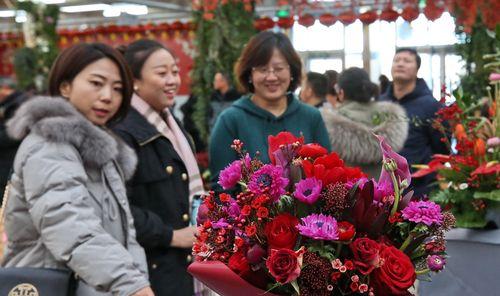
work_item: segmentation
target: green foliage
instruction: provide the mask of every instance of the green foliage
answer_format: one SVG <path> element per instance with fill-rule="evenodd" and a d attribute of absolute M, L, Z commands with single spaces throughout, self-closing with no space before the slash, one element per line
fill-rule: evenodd
<path fill-rule="evenodd" d="M 438 191 L 436 194 L 431 195 L 432 200 L 444 206 L 451 205 L 451 210 L 456 219 L 456 226 L 466 228 L 483 228 L 486 224 L 486 209 L 477 207 L 474 202 L 474 191 L 468 189 L 466 190 L 460 190 L 446 189 Z"/>
<path fill-rule="evenodd" d="M 457 53 L 462 57 L 466 64 L 465 67 L 466 73 L 461 79 L 461 86 L 465 94 L 476 100 L 486 95 L 485 85 L 488 85 L 488 76 L 491 71 L 485 67 L 486 62 L 483 58 L 484 54 L 489 54 L 497 51 L 500 47 L 500 25 L 496 25 L 496 32 L 492 32 L 488 30 L 482 21 L 480 14 L 478 14 L 476 23 L 473 25 L 471 34 L 465 35 L 462 27 L 457 26 L 457 34 L 464 34 L 465 36 L 464 42 L 456 45 Z"/>
<path fill-rule="evenodd" d="M 216 72 L 233 73 L 233 67 L 243 48 L 246 43 L 256 32 L 253 26 L 254 13 L 245 11 L 243 1 L 228 1 L 227 4 L 219 4 L 214 12 L 214 20 L 207 20 L 203 18 L 203 11 L 197 9 L 193 13 L 193 17 L 197 27 L 195 43 L 198 52 L 194 62 L 194 67 L 192 75 L 192 92 L 197 98 L 193 119 L 202 139 L 206 144 L 209 134 L 207 120 L 208 109 L 210 102 L 210 98 L 213 91 L 212 82 Z"/>
<path fill-rule="evenodd" d="M 29 1 L 18 1 L 16 5 L 17 10 L 25 10 L 32 22 L 32 27 L 35 40 L 35 47 L 27 48 L 22 48 L 15 53 L 14 66 L 18 82 L 20 88 L 25 90 L 34 89 L 41 93 L 45 92 L 47 88 L 47 81 L 51 66 L 58 54 L 58 45 L 57 47 L 58 37 L 56 28 L 59 17 L 59 7 L 56 5 L 46 5 Z"/>

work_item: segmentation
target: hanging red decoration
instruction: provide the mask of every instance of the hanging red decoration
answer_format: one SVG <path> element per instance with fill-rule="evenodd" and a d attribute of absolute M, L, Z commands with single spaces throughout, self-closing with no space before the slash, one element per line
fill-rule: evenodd
<path fill-rule="evenodd" d="M 254 26 L 257 30 L 261 31 L 273 28 L 275 24 L 275 22 L 269 17 L 261 17 L 263 18 L 256 19 L 254 22 Z"/>
<path fill-rule="evenodd" d="M 395 10 L 393 9 L 392 4 L 393 3 L 389 3 L 389 6 L 388 4 L 381 13 L 379 17 L 380 19 L 388 22 L 392 22 L 396 21 L 399 16 L 399 13 Z"/>
<path fill-rule="evenodd" d="M 456 0 L 448 2 L 448 8 L 451 13 L 455 17 L 457 25 L 462 25 L 464 32 L 469 33 L 472 31 L 472 26 L 475 22 L 478 10 L 477 4 L 477 0 Z"/>
<path fill-rule="evenodd" d="M 325 26 L 329 27 L 335 23 L 337 19 L 336 18 L 333 14 L 327 13 L 323 13 L 319 18 L 319 22 Z"/>
<path fill-rule="evenodd" d="M 280 28 L 287 29 L 291 28 L 294 24 L 295 21 L 294 20 L 293 16 L 292 16 L 285 18 L 286 17 L 280 18 L 278 19 L 277 24 Z"/>
<path fill-rule="evenodd" d="M 378 19 L 378 15 L 375 10 L 370 10 L 359 15 L 359 20 L 364 24 L 368 25 L 374 22 Z"/>
<path fill-rule="evenodd" d="M 444 10 L 444 6 L 442 5 L 437 5 L 434 0 L 426 0 L 426 7 L 425 7 L 423 12 L 427 19 L 431 21 L 435 21 L 437 19 L 443 14 Z"/>
<path fill-rule="evenodd" d="M 352 10 L 350 10 L 342 13 L 338 16 L 338 20 L 343 24 L 347 26 L 355 22 L 357 17 L 356 16 Z"/>
<path fill-rule="evenodd" d="M 480 10 L 482 15 L 483 21 L 487 28 L 491 30 L 495 30 L 496 26 L 500 23 L 500 2 L 497 0 L 484 0 L 479 4 L 480 6 Z"/>
<path fill-rule="evenodd" d="M 417 19 L 419 15 L 419 10 L 418 6 L 411 5 L 407 5 L 403 10 L 401 14 L 401 16 L 405 21 L 410 22 L 411 22 Z"/>
<path fill-rule="evenodd" d="M 315 18 L 310 14 L 304 14 L 299 17 L 298 22 L 301 25 L 305 27 L 309 27 L 315 24 Z"/>
<path fill-rule="evenodd" d="M 178 31 L 182 30 L 184 26 L 182 22 L 178 21 L 173 22 L 170 26 L 170 29 L 174 31 Z"/>

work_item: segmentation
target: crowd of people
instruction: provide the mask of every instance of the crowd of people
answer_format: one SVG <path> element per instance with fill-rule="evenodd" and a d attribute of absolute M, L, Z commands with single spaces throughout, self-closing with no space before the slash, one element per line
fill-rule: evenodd
<path fill-rule="evenodd" d="M 152 40 L 139 40 L 117 50 L 103 44 L 77 44 L 63 51 L 53 65 L 49 79 L 49 97 L 37 97 L 15 92 L 0 97 L 1 189 L 10 179 L 9 194 L 5 196 L 5 230 L 8 240 L 1 265 L 5 267 L 29 267 L 70 269 L 79 278 L 78 295 L 185 295 L 202 294 L 187 271 L 197 227 L 193 224 L 193 202 L 204 194 L 204 186 L 195 157 L 196 145 L 182 124 L 171 112 L 181 81 L 176 57 L 164 45 Z M 231 73 L 220 72 L 215 75 L 211 109 L 207 116 L 211 134 L 208 148 L 213 190 L 221 190 L 217 184 L 218 173 L 238 157 L 230 147 L 234 139 L 240 139 L 251 156 L 259 151 L 262 162 L 268 162 L 267 137 L 284 131 L 303 136 L 306 143 L 316 143 L 339 154 L 349 165 L 362 167 L 369 177 L 377 178 L 382 159 L 374 133 L 385 137 L 390 145 L 413 164 L 427 163 L 433 153 L 447 153 L 441 136 L 429 123 L 440 106 L 423 80 L 417 77 L 420 61 L 418 53 L 409 47 L 396 50 L 392 68 L 392 84 L 383 79 L 386 90 L 373 83 L 362 68 L 349 68 L 339 73 L 332 71 L 303 75 L 302 61 L 286 35 L 269 31 L 257 34 L 247 43 L 236 64 L 234 73 L 238 90 L 231 85 Z M 421 197 L 429 192 L 433 175 L 414 182 L 415 197 Z M 192 108 L 194 98 L 183 109 Z M 185 116 L 184 123 L 189 123 L 190 118 Z M 300 86 L 300 96 L 294 94 Z"/>

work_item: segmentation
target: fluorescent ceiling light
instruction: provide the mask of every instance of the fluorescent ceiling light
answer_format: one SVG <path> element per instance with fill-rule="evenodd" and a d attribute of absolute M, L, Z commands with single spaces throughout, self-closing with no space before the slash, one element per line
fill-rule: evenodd
<path fill-rule="evenodd" d="M 45 4 L 61 4 L 66 2 L 66 0 L 41 0 L 43 1 L 39 1 Z"/>
<path fill-rule="evenodd" d="M 103 12 L 103 16 L 106 17 L 117 17 L 121 15 L 121 13 L 126 13 L 132 15 L 144 15 L 148 13 L 148 7 L 145 5 L 134 4 L 124 3 L 115 3 L 106 8 Z"/>
<path fill-rule="evenodd" d="M 103 11 L 109 7 L 111 6 L 107 4 L 98 3 L 100 4 L 77 5 L 73 6 L 67 6 L 61 7 L 61 11 L 67 13 L 89 12 L 94 11 Z"/>
<path fill-rule="evenodd" d="M 14 10 L 0 10 L 0 17 L 14 17 L 16 14 Z"/>

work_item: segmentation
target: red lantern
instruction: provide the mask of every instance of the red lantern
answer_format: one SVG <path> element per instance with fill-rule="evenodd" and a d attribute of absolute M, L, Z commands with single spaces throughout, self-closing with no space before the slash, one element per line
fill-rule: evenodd
<path fill-rule="evenodd" d="M 496 27 L 500 22 L 500 5 L 499 1 L 495 0 L 485 0 L 487 1 L 482 1 L 482 3 L 480 3 L 480 9 L 482 14 L 483 20 L 487 28 L 494 31 Z"/>
<path fill-rule="evenodd" d="M 315 22 L 315 18 L 310 14 L 303 14 L 305 15 L 300 16 L 298 20 L 298 23 L 303 26 L 307 28 L 308 27 L 312 26 Z"/>
<path fill-rule="evenodd" d="M 287 29 L 291 28 L 292 27 L 294 23 L 294 19 L 293 16 L 291 16 L 287 18 L 279 18 L 277 22 L 277 24 L 280 28 Z"/>
<path fill-rule="evenodd" d="M 254 21 L 254 26 L 257 30 L 261 31 L 273 28 L 275 24 L 275 22 L 269 17 L 263 17 Z"/>
<path fill-rule="evenodd" d="M 409 5 L 407 5 L 403 10 L 401 14 L 401 16 L 405 21 L 410 22 L 411 22 L 418 18 L 419 14 L 419 10 L 417 6 Z"/>
<path fill-rule="evenodd" d="M 334 24 L 336 21 L 337 20 L 335 16 L 329 13 L 324 13 L 326 14 L 322 14 L 319 18 L 320 23 L 328 27 Z"/>
<path fill-rule="evenodd" d="M 424 14 L 427 18 L 428 20 L 433 21 L 434 21 L 440 17 L 444 11 L 444 6 L 437 6 L 434 0 L 427 0 L 426 2 L 426 6 L 424 9 Z"/>
<path fill-rule="evenodd" d="M 359 15 L 359 20 L 364 24 L 368 25 L 376 21 L 378 17 L 377 13 L 375 11 L 371 10 L 370 10 Z"/>
<path fill-rule="evenodd" d="M 338 20 L 343 24 L 347 26 L 355 22 L 356 18 L 356 16 L 353 11 L 347 11 L 342 13 L 338 16 Z"/>
<path fill-rule="evenodd" d="M 388 5 L 381 13 L 379 18 L 382 20 L 389 22 L 393 22 L 396 21 L 399 16 L 399 13 L 392 8 L 392 5 Z"/>

